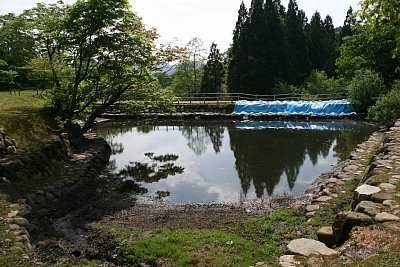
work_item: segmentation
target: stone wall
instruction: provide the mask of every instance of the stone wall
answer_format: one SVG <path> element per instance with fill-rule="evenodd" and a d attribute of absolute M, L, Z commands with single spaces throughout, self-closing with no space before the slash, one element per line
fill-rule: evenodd
<path fill-rule="evenodd" d="M 90 187 L 101 170 L 105 167 L 109 160 L 111 153 L 111 148 L 104 139 L 98 138 L 84 139 L 81 144 L 82 146 L 81 151 L 73 153 L 66 135 L 59 137 L 52 142 L 26 154 L 3 159 L 0 163 L 1 176 L 4 176 L 2 181 L 17 181 L 38 180 L 38 183 L 43 185 L 28 193 L 10 206 L 11 210 L 7 215 L 7 219 L 9 226 L 9 231 L 14 234 L 16 242 L 13 249 L 22 249 L 30 251 L 33 249 L 30 240 L 30 232 L 37 228 L 32 222 L 31 214 L 35 214 L 41 216 L 47 216 L 50 212 L 53 205 L 59 201 L 64 201 L 71 193 L 79 191 L 82 186 L 86 186 Z M 44 183 L 40 180 L 46 179 Z"/>
<path fill-rule="evenodd" d="M 10 156 L 0 159 L 0 176 L 4 181 L 4 179 L 12 182 L 30 180 L 38 180 L 49 177 L 59 168 L 63 166 L 68 157 L 68 145 L 63 141 L 61 137 L 57 137 L 51 142 L 41 147 L 24 154 Z"/>
<path fill-rule="evenodd" d="M 5 132 L 3 128 L 0 128 L 0 157 L 1 157 L 8 154 L 13 154 L 16 152 L 17 148 L 16 140 L 11 138 L 7 137 Z"/>
<path fill-rule="evenodd" d="M 287 247 L 290 255 L 285 255 L 280 258 L 280 266 L 318 266 L 318 255 L 339 255 L 341 261 L 353 262 L 353 251 L 362 251 L 361 244 L 357 244 L 353 247 L 352 238 L 353 228 L 357 226 L 358 231 L 368 231 L 372 229 L 379 229 L 380 235 L 392 236 L 393 232 L 400 235 L 400 120 L 388 131 L 375 133 L 366 141 L 359 145 L 348 160 L 342 162 L 330 173 L 319 178 L 309 190 L 313 200 L 305 207 L 306 215 L 311 222 L 325 206 L 335 205 L 331 202 L 341 203 L 346 207 L 352 197 L 350 209 L 339 209 L 330 225 L 317 229 L 316 234 L 319 240 L 297 239 L 289 243 Z M 372 239 L 364 244 L 366 248 L 363 253 L 375 253 L 367 247 L 373 243 L 375 247 L 379 245 Z M 344 184 L 350 181 L 357 183 L 356 188 L 351 191 Z M 343 196 L 348 196 L 348 202 L 341 202 Z M 384 242 L 380 241 L 384 245 L 391 240 L 387 240 Z M 386 246 L 379 249 L 385 250 Z"/>

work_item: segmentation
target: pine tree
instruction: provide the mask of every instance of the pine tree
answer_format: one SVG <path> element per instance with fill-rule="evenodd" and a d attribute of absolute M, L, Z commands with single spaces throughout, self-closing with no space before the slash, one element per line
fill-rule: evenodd
<path fill-rule="evenodd" d="M 206 64 L 204 68 L 204 72 L 201 84 L 201 91 L 205 93 L 214 93 L 221 92 L 224 74 L 224 70 L 223 61 L 219 51 L 217 48 L 217 44 L 213 43 L 210 48 L 210 53 Z"/>
<path fill-rule="evenodd" d="M 243 45 L 245 23 L 248 18 L 248 12 L 242 0 L 238 13 L 238 17 L 234 31 L 233 42 L 231 47 L 228 53 L 229 60 L 228 69 L 227 80 L 228 88 L 230 92 L 239 92 L 241 88 L 241 73 L 240 73 L 245 57 Z"/>
<path fill-rule="evenodd" d="M 354 24 L 353 11 L 352 7 L 350 6 L 347 12 L 346 18 L 344 22 L 343 26 L 340 33 L 340 44 L 344 43 L 343 42 L 343 38 L 347 36 L 351 36 L 353 35 L 352 28 Z"/>
<path fill-rule="evenodd" d="M 336 58 L 339 56 L 338 45 L 335 30 L 332 20 L 332 19 L 328 14 L 323 22 L 323 26 L 325 30 L 323 40 L 323 46 L 324 52 L 323 50 L 324 55 L 323 56 L 325 61 L 322 70 L 324 70 L 326 73 L 328 77 L 333 77 L 335 74 L 336 65 L 335 67 Z"/>
<path fill-rule="evenodd" d="M 323 39 L 325 35 L 325 31 L 321 17 L 319 12 L 315 12 L 311 19 L 308 31 L 308 35 L 309 49 L 310 53 L 309 56 L 311 63 L 311 69 L 322 70 L 325 62 L 324 53 L 324 44 Z"/>
<path fill-rule="evenodd" d="M 289 0 L 288 8 L 285 19 L 285 34 L 287 50 L 288 61 L 287 72 L 286 80 L 291 84 L 296 85 L 300 85 L 310 70 L 310 64 L 308 56 L 308 51 L 305 33 L 305 28 L 306 20 L 304 12 L 301 10 L 299 10 L 297 4 L 295 0 Z"/>

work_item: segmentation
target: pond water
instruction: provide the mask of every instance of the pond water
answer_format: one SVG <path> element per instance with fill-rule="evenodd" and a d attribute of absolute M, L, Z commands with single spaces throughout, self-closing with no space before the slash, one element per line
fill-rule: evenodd
<path fill-rule="evenodd" d="M 96 132 L 108 141 L 112 148 L 110 167 L 113 172 L 119 174 L 125 185 L 121 190 L 140 192 L 149 196 L 159 196 L 172 203 L 230 203 L 240 201 L 246 198 L 259 198 L 283 194 L 302 194 L 318 175 L 331 169 L 339 160 L 348 158 L 351 151 L 371 134 L 374 129 L 363 123 L 350 121 L 302 122 L 265 122 L 239 121 L 233 122 L 191 121 L 146 122 L 138 126 L 124 122 L 99 124 Z"/>

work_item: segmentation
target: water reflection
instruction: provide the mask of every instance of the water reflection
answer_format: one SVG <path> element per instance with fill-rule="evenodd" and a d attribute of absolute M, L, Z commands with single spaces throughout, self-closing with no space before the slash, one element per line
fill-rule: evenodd
<path fill-rule="evenodd" d="M 347 158 L 356 145 L 364 140 L 373 130 L 367 125 L 350 121 L 329 122 L 226 122 L 177 121 L 171 122 L 148 123 L 138 126 L 126 124 L 110 126 L 102 125 L 98 130 L 98 134 L 114 145 L 112 160 L 116 172 L 128 171 L 130 176 L 138 176 L 139 169 L 135 168 L 143 165 L 133 165 L 129 162 L 142 162 L 144 153 L 153 152 L 159 155 L 171 153 L 180 157 L 176 159 L 176 165 L 186 169 L 181 173 L 177 172 L 173 175 L 154 180 L 136 179 L 141 186 L 147 189 L 149 195 L 155 195 L 157 191 L 171 192 L 167 199 L 173 202 L 236 202 L 242 197 L 262 197 L 282 193 L 296 194 L 304 192 L 307 186 L 321 173 L 329 170 L 337 160 Z"/>

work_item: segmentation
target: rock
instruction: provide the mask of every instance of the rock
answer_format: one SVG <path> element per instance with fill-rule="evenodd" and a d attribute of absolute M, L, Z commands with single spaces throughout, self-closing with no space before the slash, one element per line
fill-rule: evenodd
<path fill-rule="evenodd" d="M 391 178 L 393 179 L 389 179 L 389 183 L 393 185 L 397 185 L 399 182 L 399 180 L 397 179 Z"/>
<path fill-rule="evenodd" d="M 299 261 L 295 258 L 299 256 L 291 255 L 284 255 L 279 258 L 279 266 L 284 267 L 295 267 L 300 265 L 302 263 Z"/>
<path fill-rule="evenodd" d="M 336 178 L 331 178 L 327 180 L 327 183 L 337 183 L 339 180 Z"/>
<path fill-rule="evenodd" d="M 9 227 L 11 231 L 14 231 L 22 229 L 21 228 L 19 225 L 15 224 L 9 224 Z"/>
<path fill-rule="evenodd" d="M 373 224 L 373 219 L 369 216 L 365 214 L 357 212 L 348 211 L 346 212 L 341 212 L 336 215 L 332 226 L 334 238 L 337 245 L 339 245 L 346 241 L 351 230 L 355 226 L 367 226 Z"/>
<path fill-rule="evenodd" d="M 25 228 L 28 229 L 32 228 L 31 227 L 31 225 L 27 219 L 20 217 L 14 217 L 16 218 L 12 218 L 10 221 L 11 224 L 15 224 Z"/>
<path fill-rule="evenodd" d="M 329 196 L 322 196 L 318 197 L 319 198 L 313 200 L 313 202 L 327 202 L 331 200 L 333 198 Z"/>
<path fill-rule="evenodd" d="M 369 201 L 361 201 L 357 206 L 356 205 L 355 212 L 359 212 L 364 213 L 372 217 L 381 212 L 382 206 L 382 205 Z"/>
<path fill-rule="evenodd" d="M 323 243 L 327 246 L 331 248 L 335 245 L 335 239 L 334 239 L 332 227 L 328 226 L 330 227 L 323 227 L 319 229 L 318 228 L 317 235 L 318 241 L 322 242 Z"/>
<path fill-rule="evenodd" d="M 351 208 L 354 210 L 357 205 L 362 201 L 365 201 L 370 200 L 372 195 L 381 191 L 382 190 L 378 187 L 364 184 L 365 185 L 358 186 L 355 190 L 355 192 L 353 196 L 353 200 L 351 204 Z"/>
<path fill-rule="evenodd" d="M 383 205 L 384 205 L 392 209 L 396 207 L 397 204 L 398 206 L 398 202 L 394 200 L 385 200 L 384 202 L 383 200 Z"/>
<path fill-rule="evenodd" d="M 31 211 L 27 209 L 23 208 L 25 209 L 20 210 L 17 215 L 21 217 L 25 217 L 31 214 Z"/>
<path fill-rule="evenodd" d="M 306 215 L 307 218 L 310 218 L 314 216 L 316 212 L 314 211 L 312 212 L 307 212 Z"/>
<path fill-rule="evenodd" d="M 306 207 L 306 211 L 309 212 L 317 211 L 320 207 L 319 205 L 307 205 Z"/>
<path fill-rule="evenodd" d="M 269 267 L 269 265 L 264 262 L 260 262 L 256 263 L 253 267 Z"/>
<path fill-rule="evenodd" d="M 354 172 L 358 170 L 358 166 L 354 165 L 350 165 L 343 168 L 344 173 L 345 172 Z"/>
<path fill-rule="evenodd" d="M 16 148 L 13 146 L 8 146 L 7 149 L 7 153 L 11 155 L 15 153 L 16 152 Z"/>
<path fill-rule="evenodd" d="M 287 246 L 288 250 L 292 253 L 297 255 L 308 256 L 315 254 L 320 255 L 335 255 L 340 253 L 336 251 L 327 247 L 326 245 L 321 242 L 312 239 L 300 238 L 301 239 L 296 239 L 290 242 Z"/>
<path fill-rule="evenodd" d="M 377 186 L 383 190 L 388 191 L 392 191 L 396 190 L 396 186 L 390 183 L 382 183 Z"/>
<path fill-rule="evenodd" d="M 383 213 L 380 213 L 375 216 L 375 220 L 378 222 L 383 222 L 396 221 L 400 220 L 400 218 L 392 214 L 385 212 L 381 212 Z"/>
<path fill-rule="evenodd" d="M 393 197 L 391 194 L 387 193 L 376 193 L 371 196 L 371 200 L 375 202 L 381 203 L 386 200 L 390 200 L 394 198 Z"/>

